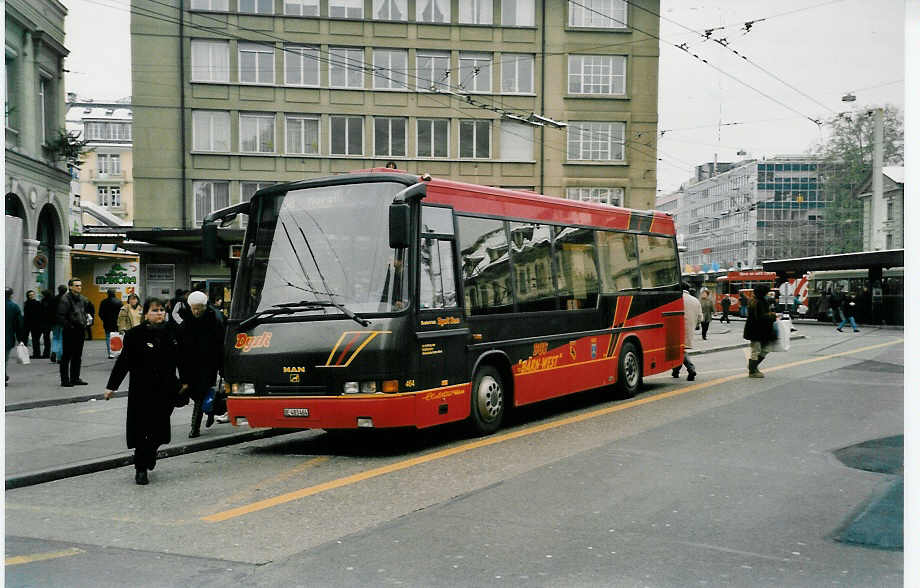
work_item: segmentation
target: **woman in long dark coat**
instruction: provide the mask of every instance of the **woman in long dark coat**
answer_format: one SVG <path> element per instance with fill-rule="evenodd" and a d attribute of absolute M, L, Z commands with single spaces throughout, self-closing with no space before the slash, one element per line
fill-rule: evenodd
<path fill-rule="evenodd" d="M 767 354 L 765 348 L 766 344 L 775 338 L 773 332 L 773 324 L 776 320 L 776 316 L 771 307 L 766 295 L 769 290 L 768 286 L 759 284 L 754 287 L 753 297 L 749 302 L 749 308 L 743 333 L 743 338 L 749 340 L 751 353 L 748 363 L 749 377 L 754 378 L 764 378 L 763 373 L 758 370 L 758 366 L 765 358 Z"/>
<path fill-rule="evenodd" d="M 161 299 L 151 297 L 146 300 L 143 310 L 144 321 L 126 332 L 122 351 L 114 366 L 106 386 L 105 399 L 109 399 L 129 372 L 130 378 L 126 425 L 126 435 L 127 447 L 135 450 L 134 460 L 136 472 L 135 478 L 136 484 L 148 484 L 147 470 L 154 470 L 158 446 L 169 443 L 171 430 L 170 419 L 180 388 L 177 376 L 178 346 L 172 329 L 167 328 L 165 306 Z"/>

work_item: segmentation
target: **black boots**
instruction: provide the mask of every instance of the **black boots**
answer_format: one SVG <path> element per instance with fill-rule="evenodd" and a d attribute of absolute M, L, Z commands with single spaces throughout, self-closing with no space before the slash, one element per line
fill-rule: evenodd
<path fill-rule="evenodd" d="M 188 438 L 196 438 L 200 436 L 200 427 L 203 415 L 202 406 L 201 402 L 195 401 L 194 403 L 192 416 L 191 429 Z"/>
<path fill-rule="evenodd" d="M 757 369 L 757 367 L 762 360 L 761 358 L 757 360 L 748 360 L 749 377 L 754 378 L 764 378 L 764 374 Z"/>
<path fill-rule="evenodd" d="M 146 470 L 136 470 L 135 480 L 136 484 L 141 485 L 147 485 L 149 482 L 148 476 Z"/>

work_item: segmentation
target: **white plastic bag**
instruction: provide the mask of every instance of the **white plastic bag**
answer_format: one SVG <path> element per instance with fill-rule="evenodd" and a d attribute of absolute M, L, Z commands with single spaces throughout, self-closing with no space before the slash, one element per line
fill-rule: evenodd
<path fill-rule="evenodd" d="M 776 322 L 777 338 L 769 343 L 767 346 L 767 350 L 771 352 L 789 352 L 791 341 L 791 330 L 792 326 L 790 320 L 777 319 Z"/>
<path fill-rule="evenodd" d="M 112 356 L 117 357 L 121 353 L 123 346 L 123 338 L 121 332 L 114 331 L 109 333 L 109 345 L 110 351 Z"/>
<path fill-rule="evenodd" d="M 18 363 L 24 365 L 30 364 L 30 358 L 28 348 L 21 342 L 16 345 L 15 351 L 16 353 L 16 358 Z"/>

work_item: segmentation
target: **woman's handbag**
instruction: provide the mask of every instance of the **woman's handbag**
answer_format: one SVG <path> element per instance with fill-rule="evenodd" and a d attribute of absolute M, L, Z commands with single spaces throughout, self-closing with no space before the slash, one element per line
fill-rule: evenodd
<path fill-rule="evenodd" d="M 214 415 L 216 388 L 212 386 L 208 388 L 202 403 L 202 410 L 204 414 L 210 415 Z"/>
<path fill-rule="evenodd" d="M 774 323 L 774 329 L 777 336 L 774 340 L 768 343 L 766 350 L 772 352 L 785 352 L 789 351 L 791 343 L 791 321 L 778 319 Z"/>

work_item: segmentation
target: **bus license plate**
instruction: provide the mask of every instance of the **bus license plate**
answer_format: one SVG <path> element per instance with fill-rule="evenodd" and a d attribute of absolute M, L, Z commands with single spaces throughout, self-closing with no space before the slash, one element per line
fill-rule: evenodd
<path fill-rule="evenodd" d="M 310 413 L 308 408 L 283 408 L 283 415 L 286 417 L 309 417 Z"/>

